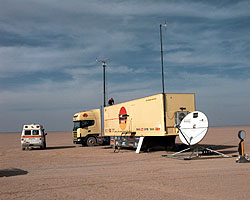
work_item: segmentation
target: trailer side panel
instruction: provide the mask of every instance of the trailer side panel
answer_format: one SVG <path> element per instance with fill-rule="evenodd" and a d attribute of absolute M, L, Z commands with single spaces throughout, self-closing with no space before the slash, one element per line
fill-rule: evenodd
<path fill-rule="evenodd" d="M 164 131 L 163 104 L 163 98 L 162 94 L 155 95 L 130 101 L 110 106 L 104 108 L 104 131 L 106 136 L 122 136 L 120 135 L 129 136 L 166 136 L 166 132 Z"/>
<path fill-rule="evenodd" d="M 166 96 L 166 119 L 167 135 L 174 135 L 178 134 L 178 129 L 174 128 L 174 126 L 176 123 L 176 112 L 183 110 L 185 112 L 191 112 L 195 111 L 195 95 L 194 93 L 186 94 L 171 93 L 173 94 L 168 93 L 170 94 L 165 94 Z"/>

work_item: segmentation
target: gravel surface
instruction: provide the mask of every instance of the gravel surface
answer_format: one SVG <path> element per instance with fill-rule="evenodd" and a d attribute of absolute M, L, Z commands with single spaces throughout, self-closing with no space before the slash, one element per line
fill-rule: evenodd
<path fill-rule="evenodd" d="M 147 153 L 136 154 L 135 150 L 127 149 L 123 149 L 118 153 L 114 153 L 112 149 L 108 146 L 84 147 L 72 145 L 72 137 L 70 132 L 49 132 L 47 138 L 47 150 L 34 149 L 22 151 L 20 144 L 20 133 L 0 133 L 0 199 L 94 199 L 112 199 L 116 200 L 123 199 L 167 199 L 190 200 L 201 199 L 250 200 L 250 163 L 236 163 L 237 154 L 239 140 L 237 134 L 240 129 L 246 130 L 247 134 L 245 141 L 245 153 L 250 154 L 250 127 L 217 127 L 215 128 L 210 128 L 207 135 L 201 143 L 201 146 L 212 146 L 211 148 L 229 156 L 229 158 L 223 158 L 216 156 L 205 156 L 195 160 L 189 160 L 161 157 L 164 155 L 174 153 L 157 150 Z M 178 137 L 176 143 L 180 143 Z"/>

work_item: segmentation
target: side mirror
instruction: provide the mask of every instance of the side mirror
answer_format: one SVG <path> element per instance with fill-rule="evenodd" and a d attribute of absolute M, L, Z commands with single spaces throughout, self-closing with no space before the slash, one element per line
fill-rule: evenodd
<path fill-rule="evenodd" d="M 44 134 L 47 135 L 47 133 Z"/>

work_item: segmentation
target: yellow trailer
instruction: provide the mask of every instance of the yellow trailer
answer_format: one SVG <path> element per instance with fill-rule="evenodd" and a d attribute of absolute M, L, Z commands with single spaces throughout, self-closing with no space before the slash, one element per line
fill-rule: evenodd
<path fill-rule="evenodd" d="M 175 126 L 179 124 L 184 117 L 189 113 L 195 111 L 195 96 L 193 93 L 187 94 L 166 93 L 168 94 L 158 94 L 110 106 L 104 108 L 104 136 L 111 136 L 110 143 L 115 147 L 138 147 L 139 139 L 141 137 L 145 137 L 143 144 L 144 148 L 149 148 L 153 145 L 161 143 L 167 147 L 173 147 L 175 144 L 175 138 L 178 134 L 178 130 Z"/>

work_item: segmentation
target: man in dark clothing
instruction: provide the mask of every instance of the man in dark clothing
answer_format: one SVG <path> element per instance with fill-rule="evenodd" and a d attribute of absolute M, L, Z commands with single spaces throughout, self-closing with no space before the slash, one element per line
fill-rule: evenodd
<path fill-rule="evenodd" d="M 108 102 L 109 105 L 113 105 L 114 103 L 114 102 L 113 98 L 110 98 Z"/>

